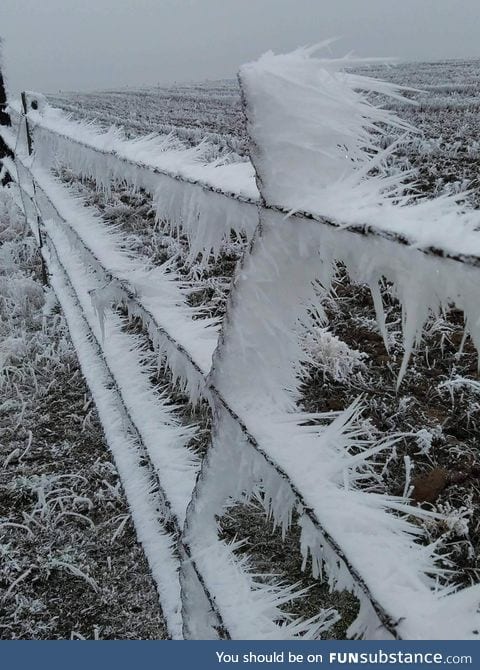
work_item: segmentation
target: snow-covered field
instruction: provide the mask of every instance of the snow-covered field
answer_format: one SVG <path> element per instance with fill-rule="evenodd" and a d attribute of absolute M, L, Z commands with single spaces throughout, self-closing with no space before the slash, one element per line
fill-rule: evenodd
<path fill-rule="evenodd" d="M 235 460 L 242 441 L 229 417 L 221 413 L 214 422 L 210 464 L 203 458 L 213 430 L 208 398 L 195 374 L 208 373 L 220 321 L 227 310 L 230 320 L 222 331 L 224 350 L 215 358 L 210 380 L 267 445 L 267 454 L 308 488 L 306 499 L 332 524 L 328 532 L 350 546 L 350 559 L 370 576 L 383 569 L 386 583 L 378 587 L 377 596 L 384 606 L 392 590 L 397 608 L 405 605 L 398 580 L 388 561 L 413 561 L 405 568 L 408 587 L 419 593 L 419 607 L 436 606 L 431 626 L 422 612 L 402 625 L 404 636 L 421 629 L 441 636 L 446 617 L 437 594 L 480 583 L 480 504 L 478 448 L 478 402 L 476 313 L 469 282 L 421 254 L 384 259 L 382 241 L 375 256 L 363 238 L 339 251 L 332 236 L 318 237 L 318 224 L 285 223 L 274 228 L 272 211 L 264 215 L 267 239 L 277 246 L 273 259 L 261 245 L 237 278 L 236 300 L 229 303 L 231 277 L 253 231 L 258 194 L 246 155 L 248 147 L 237 82 L 213 82 L 202 85 L 50 96 L 50 102 L 79 118 L 123 126 L 129 138 L 167 131 L 192 148 L 206 135 L 208 145 L 182 154 L 174 141 L 125 142 L 114 133 L 105 135 L 47 116 L 44 122 L 102 148 L 106 158 L 96 162 L 87 149 L 52 139 L 49 128 L 37 131 L 37 162 L 53 168 L 68 190 L 59 213 L 75 223 L 66 227 L 47 220 L 46 230 L 66 258 L 73 243 L 69 273 L 94 336 L 104 348 L 108 366 L 126 396 L 131 417 L 160 476 L 170 455 L 155 447 L 167 434 L 182 454 L 173 477 L 165 472 L 165 489 L 172 504 L 171 535 L 187 516 L 187 535 L 209 584 L 226 571 L 225 560 L 229 550 L 250 573 L 270 573 L 250 582 L 230 570 L 231 582 L 262 596 L 243 602 L 224 596 L 228 628 L 239 636 L 258 633 L 256 614 L 264 627 L 258 635 L 301 634 L 343 637 L 358 612 L 358 590 L 352 589 L 343 567 L 326 569 L 335 594 L 316 580 L 320 553 L 308 515 L 250 453 L 229 476 L 222 458 Z M 416 189 L 428 198 L 471 190 L 462 200 L 478 205 L 479 61 L 391 66 L 370 65 L 359 72 L 427 92 L 406 91 L 419 104 L 388 98 L 388 107 L 402 119 L 381 138 L 385 147 L 405 131 L 406 122 L 422 131 L 397 147 L 384 166 L 387 177 L 395 181 L 400 170 L 415 169 Z M 444 243 L 450 253 L 476 253 L 477 212 L 451 201 L 410 205 L 406 219 L 389 200 L 374 208 L 375 177 L 371 193 L 364 196 L 362 216 L 373 217 L 382 232 L 404 231 L 422 245 Z M 261 174 L 267 200 L 294 209 L 309 199 L 309 174 L 293 183 L 285 149 L 277 146 L 278 134 L 258 123 L 256 139 L 270 151 L 280 169 L 269 182 L 269 173 Z M 177 184 L 152 197 L 152 184 L 141 166 L 122 180 L 107 154 L 112 148 L 121 159 L 154 160 L 160 172 L 170 165 L 190 181 L 187 200 Z M 156 319 L 161 320 L 192 357 L 199 370 L 185 371 L 170 344 L 159 340 L 141 310 L 119 297 L 120 283 L 128 281 Z M 336 189 L 322 192 L 326 216 L 342 215 L 355 224 L 354 197 L 363 196 L 351 173 L 352 195 L 340 202 Z M 195 473 L 202 462 L 207 463 L 196 491 L 199 514 L 210 514 L 212 523 L 202 523 L 194 505 L 185 512 Z M 225 225 L 222 198 L 235 187 L 242 198 Z M 194 200 L 197 180 L 221 190 L 218 200 Z M 140 369 L 129 393 L 123 364 L 129 354 Z M 58 185 L 38 168 L 39 184 L 61 201 Z M 333 154 L 342 143 L 340 126 L 338 143 L 327 121 L 322 132 Z M 371 614 L 364 613 L 350 632 L 370 635 Z M 7 451 L 8 467 L 29 459 L 13 444 Z M 384 547 L 384 561 L 367 553 L 376 539 L 393 543 Z M 272 125 L 294 118 L 292 110 L 279 104 Z M 310 437 L 332 421 L 322 448 Z M 291 143 L 299 146 L 309 138 L 292 124 Z M 78 237 L 90 248 L 85 279 L 80 278 L 87 257 L 78 251 Z M 86 558 L 75 578 L 84 579 L 95 571 Z M 320 259 L 307 254 L 320 240 L 328 251 Z M 467 610 L 459 609 L 458 630 L 466 635 Z M 295 343 L 283 334 L 299 317 Z M 286 626 L 288 612 L 311 623 Z M 360 145 L 348 148 L 357 161 L 367 160 Z M 145 426 L 148 407 L 163 425 Z M 29 564 L 19 565 L 23 584 L 30 583 Z M 344 499 L 345 510 L 329 510 L 328 501 Z M 364 531 L 365 547 L 349 545 L 349 531 L 360 542 Z M 213 538 L 216 532 L 224 542 L 217 556 Z M 297 411 L 299 427 L 284 417 Z M 41 310 L 43 298 L 38 283 L 34 290 Z M 284 589 L 272 572 L 296 588 Z M 468 314 L 470 335 L 464 335 L 464 314 Z M 462 227 L 462 237 L 451 230 L 452 221 Z M 149 286 L 165 292 L 162 303 Z M 376 262 L 382 268 L 378 277 L 370 270 Z M 175 628 L 175 612 L 164 613 Z M 327 151 L 327 167 L 337 168 Z M 215 238 L 215 226 L 228 232 Z M 264 508 L 277 527 L 264 520 Z M 302 311 L 302 300 L 316 308 Z M 268 79 L 268 61 L 260 75 Z M 254 100 L 257 79 L 250 80 Z M 306 259 L 300 272 L 297 255 Z M 379 88 L 380 101 L 389 89 Z M 284 421 L 281 434 L 274 423 Z M 100 268 L 112 268 L 113 278 Z M 163 407 L 165 397 L 175 405 Z"/>

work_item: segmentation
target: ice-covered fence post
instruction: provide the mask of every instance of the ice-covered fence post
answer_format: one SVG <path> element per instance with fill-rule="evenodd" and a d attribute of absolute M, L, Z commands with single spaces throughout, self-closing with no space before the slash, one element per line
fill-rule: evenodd
<path fill-rule="evenodd" d="M 28 154 L 32 157 L 33 151 L 33 140 L 28 115 L 29 107 L 34 110 L 37 111 L 39 107 L 38 101 L 34 98 L 27 98 L 27 94 L 24 90 L 21 94 L 22 105 L 25 123 L 26 138 Z M 42 253 L 43 243 L 43 239 L 41 227 L 41 218 L 37 207 L 36 211 L 37 231 L 40 258 L 41 262 L 41 267 L 42 281 L 45 286 L 48 285 L 48 276 L 45 261 Z M 32 179 L 32 185 L 35 203 L 37 198 L 35 179 Z"/>
<path fill-rule="evenodd" d="M 284 56 L 267 55 L 258 62 L 242 68 L 240 77 L 251 144 L 251 156 L 261 197 L 258 227 L 249 250 L 235 274 L 223 328 L 209 381 L 258 444 L 254 451 L 221 407 L 213 424 L 212 446 L 204 462 L 187 517 L 186 531 L 197 551 L 206 553 L 215 529 L 215 515 L 220 516 L 229 496 L 234 501 L 260 484 L 267 509 L 278 524 L 288 528 L 294 509 L 299 513 L 304 559 L 311 555 L 313 573 L 326 571 L 331 586 L 352 591 L 361 601 L 360 615 L 349 632 L 366 637 L 400 637 L 399 624 L 406 608 L 403 601 L 394 602 L 386 583 L 405 568 L 399 552 L 392 551 L 401 523 L 369 494 L 349 489 L 359 473 L 347 464 L 352 431 L 358 420 L 358 408 L 354 404 L 330 425 L 322 427 L 320 415 L 313 430 L 297 405 L 306 357 L 301 338 L 315 324 L 314 317 L 320 308 L 319 292 L 331 286 L 336 246 L 317 222 L 284 217 L 281 211 L 317 211 L 328 197 L 331 202 L 354 192 L 374 200 L 379 184 L 364 185 L 370 169 L 381 165 L 382 155 L 376 146 L 372 130 L 380 136 L 382 124 L 402 126 L 402 122 L 375 106 L 359 90 L 397 94 L 393 86 L 344 72 L 346 61 L 312 59 L 309 49 Z M 241 586 L 248 587 L 237 571 L 230 581 L 224 578 L 220 596 L 225 608 L 234 607 Z M 257 635 L 270 635 L 274 621 L 268 621 L 268 609 L 257 599 Z M 391 529 L 386 540 L 372 533 L 371 513 Z M 408 531 L 401 536 L 405 555 L 412 549 Z"/>
<path fill-rule="evenodd" d="M 7 98 L 4 78 L 2 68 L 2 42 L 0 37 L 0 126 L 11 126 L 11 121 L 6 109 L 7 105 Z M 3 166 L 2 158 L 13 158 L 13 154 L 9 147 L 6 144 L 2 137 L 0 135 L 0 181 L 4 186 L 12 180 L 8 172 Z"/>
<path fill-rule="evenodd" d="M 302 475 L 318 474 L 318 484 L 328 463 L 339 448 L 347 448 L 349 432 L 323 439 L 315 449 L 310 432 L 301 428 L 304 419 L 296 407 L 303 356 L 298 325 L 308 323 L 310 307 L 316 302 L 315 284 L 318 280 L 327 288 L 330 282 L 332 265 L 327 262 L 322 265 L 315 237 L 311 240 L 290 220 L 262 206 L 283 204 L 275 191 L 276 181 L 284 176 L 276 168 L 275 161 L 286 161 L 298 182 L 306 182 L 307 193 L 338 178 L 348 169 L 350 159 L 360 162 L 365 136 L 362 113 L 352 115 L 358 126 L 342 131 L 341 116 L 352 116 L 348 99 L 341 99 L 342 87 L 333 79 L 333 93 L 340 97 L 319 119 L 293 120 L 292 128 L 280 117 L 283 133 L 280 151 L 257 135 L 252 114 L 246 109 L 251 140 L 251 151 L 260 195 L 259 224 L 251 245 L 235 274 L 219 344 L 214 356 L 209 385 L 221 394 L 213 399 L 216 406 L 212 428 L 212 443 L 202 468 L 187 515 L 185 534 L 214 593 L 231 636 L 282 637 L 298 634 L 299 628 L 278 625 L 283 613 L 273 605 L 270 593 L 262 598 L 257 585 L 242 569 L 232 550 L 223 546 L 223 556 L 212 557 L 212 550 L 217 532 L 217 519 L 232 501 L 240 501 L 259 490 L 263 491 L 265 508 L 277 524 L 287 529 L 296 508 L 302 518 L 302 547 L 311 552 L 314 565 L 326 562 L 331 584 L 352 590 L 364 603 L 357 629 L 368 635 L 396 636 L 395 624 L 374 598 L 335 540 L 322 528 L 309 503 L 309 490 L 315 486 L 293 487 L 287 474 L 292 460 L 305 466 L 298 468 Z M 271 129 L 272 137 L 278 136 L 278 114 L 287 113 L 290 100 L 284 108 L 281 94 L 275 97 L 275 76 L 262 79 L 260 67 L 258 90 L 243 90 L 246 108 L 259 101 L 265 103 L 272 118 L 262 118 L 262 127 Z M 318 129 L 327 120 L 322 131 L 335 158 L 322 166 L 321 143 L 309 154 L 310 162 L 302 157 L 302 141 L 292 150 L 292 133 L 308 134 L 309 124 Z M 236 417 L 229 415 L 219 397 L 240 411 Z M 308 107 L 308 86 L 301 99 L 294 102 L 302 108 Z M 354 410 L 345 411 L 345 426 L 353 418 Z M 246 434 L 247 427 L 250 435 L 259 436 L 255 447 Z M 280 185 L 288 193 L 288 179 Z M 333 491 L 337 483 L 324 482 Z M 328 453 L 322 460 L 321 448 Z M 314 546 L 308 545 L 313 536 Z"/>

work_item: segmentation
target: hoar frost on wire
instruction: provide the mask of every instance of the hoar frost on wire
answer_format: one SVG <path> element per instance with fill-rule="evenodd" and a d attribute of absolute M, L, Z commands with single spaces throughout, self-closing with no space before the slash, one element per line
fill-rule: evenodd
<path fill-rule="evenodd" d="M 256 166 L 266 202 L 294 212 L 308 212 L 320 217 L 326 217 L 340 225 L 367 225 L 371 229 L 403 235 L 414 246 L 421 248 L 435 246 L 459 254 L 480 254 L 480 212 L 464 205 L 465 193 L 440 196 L 434 199 L 416 198 L 412 192 L 412 173 L 407 171 L 392 174 L 387 164 L 400 143 L 409 141 L 415 129 L 390 111 L 376 107 L 371 100 L 372 94 L 403 99 L 403 87 L 346 71 L 346 69 L 371 62 L 355 58 L 326 59 L 313 56 L 319 47 L 301 49 L 285 55 L 264 54 L 258 61 L 241 67 L 240 76 L 245 95 L 255 109 L 255 117 L 248 118 L 248 130 L 253 139 L 252 159 Z M 404 135 L 384 149 L 380 147 L 382 137 L 392 128 Z M 408 176 L 409 186 L 404 185 Z"/>
<path fill-rule="evenodd" d="M 392 97 L 400 97 L 401 87 L 374 79 L 345 72 L 345 68 L 369 61 L 348 58 L 338 59 L 319 59 L 312 55 L 325 44 L 311 48 L 304 48 L 285 55 L 278 55 L 268 52 L 256 62 L 242 67 L 241 73 L 242 83 L 250 104 L 269 113 L 268 123 L 264 123 L 256 113 L 255 119 L 249 119 L 250 131 L 256 143 L 253 158 L 263 186 L 263 195 L 268 203 L 289 205 L 305 211 L 314 194 L 323 193 L 338 184 L 358 185 L 373 168 L 381 169 L 384 161 L 391 153 L 391 149 L 381 151 L 377 140 L 382 134 L 382 127 L 413 131 L 412 127 L 389 111 L 374 106 L 368 99 L 368 94 L 379 93 Z M 380 193 L 395 182 L 373 179 Z"/>

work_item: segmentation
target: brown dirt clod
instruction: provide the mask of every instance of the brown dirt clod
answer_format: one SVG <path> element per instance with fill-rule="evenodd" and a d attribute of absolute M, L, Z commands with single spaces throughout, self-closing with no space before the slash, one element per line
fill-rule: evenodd
<path fill-rule="evenodd" d="M 442 491 L 446 488 L 449 483 L 449 474 L 446 469 L 437 467 L 425 474 L 416 477 L 413 482 L 414 486 L 412 494 L 412 498 L 417 504 L 428 503 L 434 503 Z"/>

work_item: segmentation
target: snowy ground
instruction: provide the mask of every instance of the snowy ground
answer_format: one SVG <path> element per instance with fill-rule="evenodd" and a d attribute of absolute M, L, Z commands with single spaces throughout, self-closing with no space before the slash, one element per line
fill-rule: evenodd
<path fill-rule="evenodd" d="M 0 639 L 67 639 L 72 638 L 127 639 L 164 638 L 165 632 L 157 596 L 144 555 L 136 540 L 128 509 L 115 467 L 104 441 L 95 409 L 80 371 L 64 320 L 50 291 L 44 292 L 40 280 L 39 256 L 33 237 L 25 233 L 23 218 L 4 191 L 0 191 L 0 382 L 2 394 L 0 414 Z"/>

